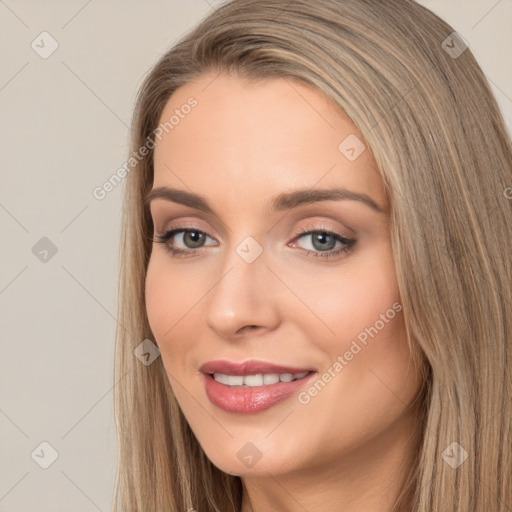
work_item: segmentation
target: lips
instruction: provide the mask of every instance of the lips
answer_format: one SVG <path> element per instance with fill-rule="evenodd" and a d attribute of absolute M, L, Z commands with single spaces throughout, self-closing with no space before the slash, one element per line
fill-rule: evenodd
<path fill-rule="evenodd" d="M 256 413 L 270 408 L 295 394 L 315 375 L 316 371 L 306 367 L 296 367 L 281 365 L 260 361 L 248 361 L 241 363 L 220 360 L 206 363 L 201 366 L 206 393 L 211 403 L 228 412 L 239 413 Z"/>

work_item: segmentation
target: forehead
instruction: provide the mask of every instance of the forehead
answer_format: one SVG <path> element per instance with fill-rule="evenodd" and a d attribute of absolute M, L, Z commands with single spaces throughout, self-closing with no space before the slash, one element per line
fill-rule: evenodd
<path fill-rule="evenodd" d="M 358 129 L 340 108 L 318 90 L 300 82 L 283 78 L 251 81 L 224 74 L 208 74 L 179 88 L 168 101 L 160 118 L 160 125 L 168 124 L 160 140 L 156 141 L 154 186 L 185 185 L 197 192 L 204 191 L 207 196 L 208 185 L 221 183 L 231 187 L 238 187 L 237 194 L 267 194 L 269 189 L 277 190 L 308 186 L 344 186 L 373 195 L 377 201 L 384 200 L 384 189 L 374 161 Z"/>

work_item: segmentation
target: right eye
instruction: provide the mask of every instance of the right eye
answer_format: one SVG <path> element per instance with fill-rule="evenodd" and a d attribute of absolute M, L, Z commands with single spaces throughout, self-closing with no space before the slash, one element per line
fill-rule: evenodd
<path fill-rule="evenodd" d="M 152 240 L 156 243 L 164 244 L 165 248 L 172 254 L 176 255 L 180 254 L 183 256 L 198 252 L 197 250 L 205 246 L 207 239 L 214 240 L 203 231 L 193 228 L 175 228 L 162 234 L 157 234 L 156 237 L 159 240 Z"/>

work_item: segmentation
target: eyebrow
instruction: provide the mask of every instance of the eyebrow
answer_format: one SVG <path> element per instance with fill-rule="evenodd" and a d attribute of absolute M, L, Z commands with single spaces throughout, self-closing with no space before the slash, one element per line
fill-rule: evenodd
<path fill-rule="evenodd" d="M 385 208 L 381 206 L 368 195 L 341 188 L 330 188 L 326 189 L 302 189 L 287 193 L 280 194 L 273 199 L 271 206 L 271 211 L 281 211 L 290 210 L 298 207 L 304 205 L 322 201 L 337 200 L 351 200 L 361 202 L 375 211 L 381 213 L 385 212 Z M 213 210 L 205 199 L 200 195 L 182 190 L 166 187 L 158 187 L 149 190 L 145 197 L 145 203 L 147 204 L 156 199 L 162 199 L 200 210 L 209 213 L 214 214 Z"/>

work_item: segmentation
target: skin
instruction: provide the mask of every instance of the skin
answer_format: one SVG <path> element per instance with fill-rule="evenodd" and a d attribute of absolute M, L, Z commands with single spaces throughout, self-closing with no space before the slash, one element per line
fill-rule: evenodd
<path fill-rule="evenodd" d="M 331 510 L 378 512 L 390 511 L 415 454 L 412 436 L 420 422 L 412 404 L 419 391 L 423 377 L 411 361 L 402 312 L 398 313 L 305 405 L 294 396 L 265 411 L 252 414 L 229 413 L 210 403 L 198 368 L 207 361 L 225 359 L 238 362 L 253 359 L 318 370 L 317 376 L 304 387 L 305 391 L 349 349 L 352 342 L 400 300 L 389 232 L 389 213 L 384 186 L 368 148 L 352 162 L 337 147 L 351 133 L 364 140 L 349 118 L 312 87 L 284 79 L 249 82 L 235 76 L 209 74 L 178 89 L 169 100 L 160 119 L 164 122 L 193 95 L 199 104 L 156 144 L 154 188 L 165 186 L 199 194 L 209 202 L 214 214 L 163 199 L 154 199 L 150 206 L 156 235 L 183 226 L 207 233 L 203 247 L 196 249 L 180 233 L 168 243 L 176 248 L 195 250 L 191 256 L 179 257 L 170 254 L 163 243 L 154 243 L 147 273 L 146 302 L 148 317 L 176 398 L 205 453 L 220 470 L 242 477 L 245 489 L 242 510 L 322 511 Z M 270 211 L 270 201 L 278 194 L 301 188 L 317 189 L 340 187 L 370 196 L 383 210 L 379 212 L 356 200 L 328 200 L 300 206 L 288 211 Z M 322 246 L 314 245 L 312 235 L 297 235 L 297 231 L 329 231 L 356 241 L 351 250 L 329 259 L 306 254 L 306 250 L 322 253 Z M 249 235 L 264 249 L 252 264 L 242 260 L 235 248 Z M 262 455 L 257 463 L 248 468 L 236 454 L 250 441 Z"/>

